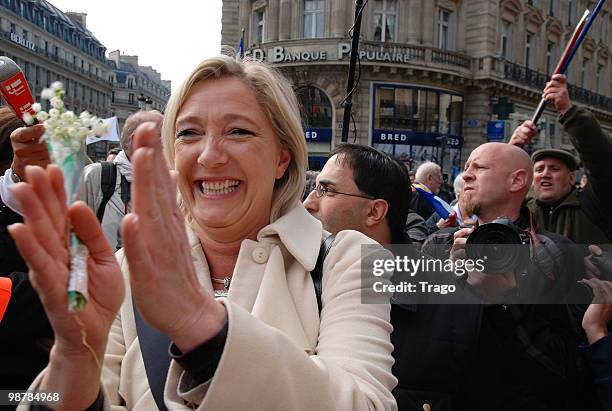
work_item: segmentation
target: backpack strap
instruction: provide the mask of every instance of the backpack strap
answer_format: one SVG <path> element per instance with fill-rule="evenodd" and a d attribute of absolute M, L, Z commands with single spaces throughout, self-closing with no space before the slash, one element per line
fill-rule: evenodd
<path fill-rule="evenodd" d="M 112 196 L 115 190 L 116 180 L 116 166 L 114 163 L 106 162 L 102 162 L 101 181 L 101 190 L 103 195 L 102 200 L 98 208 L 97 213 L 98 222 L 102 222 L 106 206 L 108 202 Z"/>
<path fill-rule="evenodd" d="M 133 299 L 132 301 L 133 309 L 138 339 L 147 377 L 148 383 L 156 404 L 160 411 L 167 411 L 164 401 L 164 388 L 167 377 L 170 364 L 170 358 L 168 351 L 171 341 L 169 337 L 152 327 L 143 320 Z"/>
<path fill-rule="evenodd" d="M 121 181 L 121 199 L 125 206 L 126 212 L 127 215 L 127 207 L 130 201 L 131 197 L 130 188 L 131 184 L 130 183 L 123 174 L 122 175 L 120 171 Z"/>
<path fill-rule="evenodd" d="M 336 235 L 332 234 L 325 239 L 322 243 L 320 249 L 317 261 L 314 269 L 310 272 L 312 279 L 315 291 L 316 296 L 319 315 L 320 316 L 322 309 L 322 280 L 323 264 L 326 257 L 330 250 Z"/>

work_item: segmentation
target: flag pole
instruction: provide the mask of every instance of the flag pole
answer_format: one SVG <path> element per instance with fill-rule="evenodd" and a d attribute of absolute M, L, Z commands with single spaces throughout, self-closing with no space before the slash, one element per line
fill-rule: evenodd
<path fill-rule="evenodd" d="M 586 10 L 583 16 L 577 25 L 570 40 L 567 45 L 552 75 L 559 74 L 563 74 L 567 69 L 572 51 L 577 44 L 581 33 L 585 27 L 586 20 L 590 11 Z M 535 124 L 537 124 L 544 110 L 548 101 L 542 98 L 531 120 Z"/>

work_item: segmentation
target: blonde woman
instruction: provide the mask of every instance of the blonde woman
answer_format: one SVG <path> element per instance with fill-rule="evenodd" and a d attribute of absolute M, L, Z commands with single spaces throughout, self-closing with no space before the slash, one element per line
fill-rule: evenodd
<path fill-rule="evenodd" d="M 90 249 L 89 304 L 80 316 L 95 358 L 83 344 L 78 323 L 66 308 L 66 262 L 56 257 L 67 254 L 61 243 L 66 215 L 58 169 L 27 169 L 30 185 L 20 184 L 14 192 L 24 205 L 27 223 L 10 229 L 31 268 L 31 274 L 57 336 L 48 367 L 33 383 L 32 389 L 62 393 L 62 402 L 55 409 L 119 409 L 286 410 L 392 410 L 397 407 L 390 392 L 397 382 L 391 373 L 392 363 L 388 304 L 361 304 L 360 245 L 374 242 L 356 231 L 339 232 L 323 264 L 322 307 L 320 314 L 311 276 L 325 234 L 320 224 L 301 205 L 307 156 L 296 99 L 289 83 L 274 70 L 258 62 L 238 62 L 228 57 L 216 57 L 202 62 L 172 96 L 166 110 L 162 134 L 163 148 L 153 126 L 141 125 L 134 138 L 133 212 L 123 220 L 124 253 L 118 252 L 119 267 L 91 211 L 80 202 L 67 211 L 73 227 Z M 170 366 L 164 382 L 163 405 L 156 402 L 142 355 L 135 320 L 134 305 L 146 323 L 169 338 Z M 174 183 L 181 194 L 178 207 L 175 200 Z M 173 183 L 167 164 L 178 173 Z"/>

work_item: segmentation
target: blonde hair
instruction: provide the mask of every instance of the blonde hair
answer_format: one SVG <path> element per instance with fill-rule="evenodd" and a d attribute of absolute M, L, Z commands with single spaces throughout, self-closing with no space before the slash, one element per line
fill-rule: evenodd
<path fill-rule="evenodd" d="M 291 160 L 287 169 L 282 177 L 275 181 L 271 211 L 271 221 L 275 220 L 300 201 L 305 186 L 305 172 L 307 164 L 307 148 L 301 124 L 298 102 L 290 82 L 276 70 L 266 64 L 252 60 L 237 61 L 235 58 L 227 56 L 217 56 L 205 60 L 198 65 L 172 95 L 167 104 L 162 132 L 162 140 L 166 157 L 171 168 L 175 169 L 175 159 L 174 144 L 176 132 L 176 118 L 188 94 L 195 84 L 203 81 L 228 77 L 234 77 L 244 82 L 254 93 L 258 102 L 271 123 L 282 148 L 290 152 Z M 187 218 L 192 219 L 181 200 L 181 209 Z"/>

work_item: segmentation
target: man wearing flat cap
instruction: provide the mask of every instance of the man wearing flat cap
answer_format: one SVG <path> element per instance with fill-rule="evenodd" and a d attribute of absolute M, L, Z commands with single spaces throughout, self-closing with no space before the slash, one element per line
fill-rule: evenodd
<path fill-rule="evenodd" d="M 534 167 L 534 179 L 533 183 L 534 195 L 527 204 L 532 211 L 539 228 L 560 234 L 579 244 L 609 244 L 612 240 L 612 217 L 609 211 L 612 207 L 612 140 L 601 128 L 599 123 L 591 112 L 571 104 L 567 88 L 567 78 L 563 75 L 554 75 L 544 90 L 543 97 L 553 104 L 559 114 L 559 120 L 579 155 L 579 160 L 570 153 L 560 149 L 544 149 L 536 151 L 532 156 Z M 528 120 L 516 129 L 509 143 L 522 146 L 530 142 L 538 131 L 536 125 Z M 589 181 L 584 188 L 579 191 L 574 188 L 576 177 L 575 170 L 580 159 Z"/>

